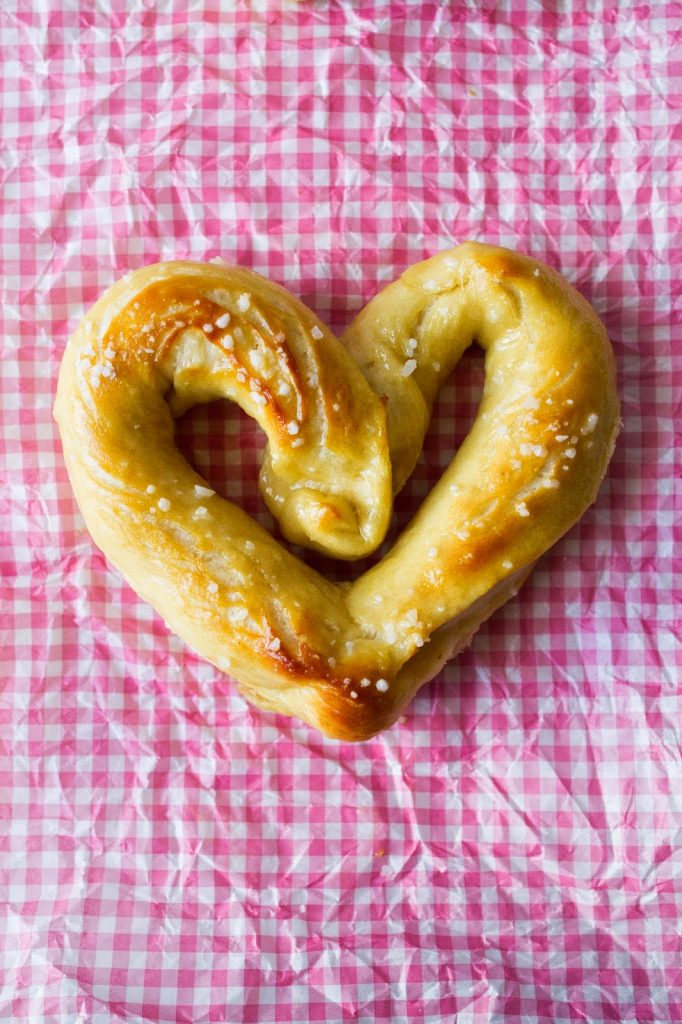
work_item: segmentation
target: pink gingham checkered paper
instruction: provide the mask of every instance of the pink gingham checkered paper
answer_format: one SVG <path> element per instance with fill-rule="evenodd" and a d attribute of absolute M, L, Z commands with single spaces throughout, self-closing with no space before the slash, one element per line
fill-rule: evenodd
<path fill-rule="evenodd" d="M 0 562 L 0 1021 L 45 1022 L 464 1022 L 682 1021 L 682 802 L 679 501 L 682 14 L 680 3 L 399 0 L 78 2 L 7 0 L 0 9 L 0 317 Z M 483 627 L 472 646 L 423 690 L 395 729 L 357 747 L 328 741 L 297 721 L 253 711 L 229 680 L 190 652 L 126 586 L 89 539 L 71 493 L 51 412 L 59 362 L 69 331 L 104 288 L 128 270 L 159 259 L 223 257 L 282 281 L 339 331 L 374 292 L 408 265 L 469 237 L 528 251 L 557 267 L 593 303 L 613 338 L 624 426 L 609 474 L 591 511 L 540 563 L 520 594 Z M 221 491 L 268 524 L 256 483 L 262 439 L 240 412 L 207 407 L 190 413 L 179 428 L 180 445 Z M 396 508 L 397 522 L 405 523 L 449 460 L 473 415 L 481 380 L 481 361 L 471 353 L 441 396 L 422 460 Z"/>

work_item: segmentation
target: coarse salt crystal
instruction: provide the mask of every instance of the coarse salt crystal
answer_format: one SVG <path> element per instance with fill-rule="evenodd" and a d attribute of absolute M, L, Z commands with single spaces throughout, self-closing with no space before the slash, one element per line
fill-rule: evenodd
<path fill-rule="evenodd" d="M 209 513 L 205 506 L 198 506 L 193 513 L 193 519 L 204 519 L 208 518 Z"/>
<path fill-rule="evenodd" d="M 223 336 L 221 343 L 224 349 L 228 350 L 232 350 L 234 346 L 234 340 L 231 334 L 227 334 Z"/>
<path fill-rule="evenodd" d="M 580 431 L 583 436 L 587 435 L 593 432 L 598 422 L 598 415 L 592 412 L 587 418 L 583 426 Z"/>
<path fill-rule="evenodd" d="M 389 688 L 389 682 L 385 679 L 381 678 L 376 681 L 376 689 L 380 692 L 386 692 Z"/>
<path fill-rule="evenodd" d="M 230 316 L 229 312 L 226 312 L 216 319 L 215 324 L 218 329 L 222 329 L 226 328 L 230 320 Z"/>
<path fill-rule="evenodd" d="M 540 276 L 540 269 L 536 267 L 533 271 L 533 276 L 537 278 L 538 277 Z"/>
<path fill-rule="evenodd" d="M 570 443 L 573 445 L 577 444 L 578 440 L 578 437 L 574 435 L 570 437 Z"/>
<path fill-rule="evenodd" d="M 295 435 L 299 433 L 299 425 L 297 421 L 290 421 L 287 426 L 287 430 L 290 435 Z"/>
<path fill-rule="evenodd" d="M 557 434 L 556 436 L 555 434 L 555 440 L 559 442 L 562 442 L 568 440 L 568 435 L 562 434 L 561 435 Z"/>
<path fill-rule="evenodd" d="M 350 697 L 353 699 L 357 699 L 358 695 L 356 691 L 352 690 L 351 692 L 350 690 Z"/>
<path fill-rule="evenodd" d="M 506 570 L 510 570 L 514 567 L 512 562 L 507 560 L 502 563 L 503 568 Z"/>
<path fill-rule="evenodd" d="M 244 607 L 233 607 L 229 609 L 228 608 L 227 617 L 230 622 L 235 623 L 243 622 L 248 617 L 248 610 Z"/>
<path fill-rule="evenodd" d="M 296 440 L 292 441 L 291 446 L 292 447 L 299 447 L 303 445 L 305 441 L 301 438 L 297 438 Z"/>
<path fill-rule="evenodd" d="M 281 646 L 281 640 L 277 637 L 273 637 L 267 646 L 270 651 L 275 652 L 279 651 Z"/>
<path fill-rule="evenodd" d="M 265 396 L 261 394 L 257 393 L 253 393 L 252 396 L 255 403 L 261 406 L 265 406 L 267 404 L 267 400 Z"/>
<path fill-rule="evenodd" d="M 194 494 L 198 497 L 208 497 L 213 496 L 216 492 L 212 489 L 206 487 L 202 485 L 196 484 L 194 487 Z"/>
<path fill-rule="evenodd" d="M 418 345 L 417 339 L 413 338 L 409 338 L 406 344 L 407 354 L 412 357 L 415 353 Z"/>
<path fill-rule="evenodd" d="M 311 335 L 313 339 L 318 340 L 323 339 L 323 331 L 316 325 L 314 325 L 311 330 Z"/>
<path fill-rule="evenodd" d="M 574 400 L 569 398 L 569 399 L 566 400 L 566 404 L 570 406 L 573 406 L 574 404 Z"/>
<path fill-rule="evenodd" d="M 213 332 L 214 327 L 212 324 L 206 323 L 202 325 L 202 328 L 204 332 L 209 334 Z"/>
<path fill-rule="evenodd" d="M 239 312 L 246 312 L 250 306 L 251 298 L 248 293 L 242 293 L 238 298 L 236 304 L 237 308 Z"/>
<path fill-rule="evenodd" d="M 401 369 L 401 375 L 404 377 L 408 377 L 416 370 L 417 364 L 414 359 L 410 359 L 406 361 Z"/>
<path fill-rule="evenodd" d="M 515 507 L 517 512 L 519 516 L 524 517 L 529 517 L 530 513 L 526 506 L 525 502 L 518 502 Z"/>
<path fill-rule="evenodd" d="M 208 584 L 208 591 L 213 594 L 217 593 L 218 589 L 218 585 L 216 582 L 212 582 Z"/>
<path fill-rule="evenodd" d="M 364 688 L 368 687 L 372 681 L 368 678 L 363 678 L 359 680 L 359 685 Z"/>
<path fill-rule="evenodd" d="M 170 501 L 165 498 L 160 498 L 158 502 L 158 506 L 160 510 L 164 511 L 168 511 L 170 508 Z"/>
<path fill-rule="evenodd" d="M 559 483 L 558 480 L 551 478 L 547 478 L 544 482 L 544 487 L 547 489 L 554 489 L 559 487 Z"/>
<path fill-rule="evenodd" d="M 575 457 L 576 453 L 576 449 L 572 447 L 570 447 L 565 450 L 564 454 L 566 458 L 572 459 Z"/>
<path fill-rule="evenodd" d="M 156 487 L 152 484 L 151 484 L 146 487 L 146 492 L 147 494 L 151 494 L 155 493 L 156 489 Z"/>

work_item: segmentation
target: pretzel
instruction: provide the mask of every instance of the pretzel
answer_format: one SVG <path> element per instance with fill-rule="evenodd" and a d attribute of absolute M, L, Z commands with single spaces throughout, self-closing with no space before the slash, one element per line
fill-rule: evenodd
<path fill-rule="evenodd" d="M 526 256 L 476 243 L 466 243 L 412 267 L 371 301 L 339 339 L 288 291 L 245 269 L 188 262 L 157 264 L 131 273 L 108 290 L 81 322 L 64 352 L 55 407 L 67 468 L 80 509 L 95 542 L 133 587 L 194 650 L 237 680 L 242 693 L 259 707 L 300 717 L 333 738 L 365 740 L 396 721 L 418 688 L 469 642 L 481 623 L 516 592 L 539 557 L 571 527 L 593 501 L 613 450 L 619 422 L 613 355 L 604 329 L 589 305 L 552 269 Z M 401 488 L 416 463 L 438 390 L 474 339 L 485 351 L 485 384 L 477 418 L 449 467 L 391 551 L 351 585 L 332 583 L 287 550 L 238 507 L 216 494 L 179 453 L 174 441 L 174 418 L 194 404 L 229 397 L 255 418 L 269 438 L 259 482 L 263 496 L 288 539 L 337 557 L 356 558 L 378 547 L 389 524 L 392 494 Z"/>

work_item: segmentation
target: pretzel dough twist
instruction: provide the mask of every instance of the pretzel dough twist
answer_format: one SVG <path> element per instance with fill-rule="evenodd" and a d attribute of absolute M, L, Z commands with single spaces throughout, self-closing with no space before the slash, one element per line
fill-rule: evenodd
<path fill-rule="evenodd" d="M 127 275 L 100 298 L 70 339 L 61 366 L 55 410 L 73 489 L 93 539 L 131 584 L 196 651 L 237 679 L 244 695 L 262 707 L 301 717 L 332 737 L 366 739 L 395 721 L 418 688 L 469 642 L 479 625 L 514 593 L 540 557 L 582 514 L 595 497 L 616 440 L 619 415 L 613 357 L 604 329 L 587 303 L 553 270 L 523 255 L 468 242 L 411 268 L 373 299 L 338 341 L 312 313 L 284 289 L 244 269 L 180 262 L 154 265 Z M 473 339 L 485 349 L 486 382 L 476 422 L 441 479 L 388 555 L 351 585 L 334 585 L 288 552 L 242 510 L 214 493 L 175 448 L 173 418 L 195 403 L 229 397 L 256 419 L 269 437 L 260 479 L 263 496 L 289 539 L 338 557 L 355 558 L 377 548 L 388 527 L 392 497 L 414 468 L 439 388 Z"/>

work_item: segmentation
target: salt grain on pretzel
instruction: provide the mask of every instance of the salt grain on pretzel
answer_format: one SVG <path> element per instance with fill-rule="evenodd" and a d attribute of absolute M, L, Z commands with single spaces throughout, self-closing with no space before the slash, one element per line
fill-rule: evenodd
<path fill-rule="evenodd" d="M 99 546 L 133 586 L 195 650 L 236 678 L 244 695 L 262 707 L 301 717 L 332 737 L 363 740 L 396 721 L 417 689 L 469 641 L 483 620 L 515 593 L 539 557 L 578 519 L 594 499 L 613 448 L 619 422 L 612 353 L 602 326 L 588 304 L 552 270 L 529 258 L 501 249 L 469 243 L 410 268 L 362 311 L 339 342 L 289 292 L 248 271 L 215 264 L 163 263 L 129 274 L 102 297 L 72 336 L 63 359 L 55 408 L 70 477 L 88 528 Z M 269 437 L 260 480 L 264 498 L 289 539 L 336 557 L 357 558 L 375 549 L 386 534 L 393 496 L 415 467 L 437 392 L 473 339 L 486 353 L 486 381 L 477 420 L 440 481 L 388 555 L 350 586 L 334 585 L 288 552 L 239 508 L 214 493 L 175 448 L 173 418 L 196 403 L 229 397 L 255 418 Z"/>

